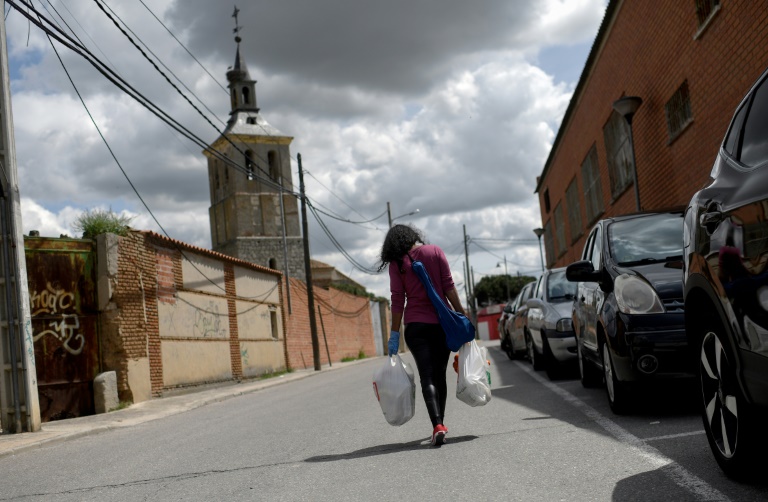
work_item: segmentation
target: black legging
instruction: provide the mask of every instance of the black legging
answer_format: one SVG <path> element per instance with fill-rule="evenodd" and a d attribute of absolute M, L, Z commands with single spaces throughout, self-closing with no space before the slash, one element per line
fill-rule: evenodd
<path fill-rule="evenodd" d="M 447 395 L 446 372 L 450 354 L 442 327 L 438 324 L 410 323 L 406 326 L 405 339 L 407 345 L 415 360 L 419 374 L 423 396 L 433 427 L 443 423 Z"/>

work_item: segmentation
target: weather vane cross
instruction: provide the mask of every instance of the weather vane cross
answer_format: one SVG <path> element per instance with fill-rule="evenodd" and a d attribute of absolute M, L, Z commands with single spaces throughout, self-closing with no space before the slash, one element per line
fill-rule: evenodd
<path fill-rule="evenodd" d="M 234 10 L 232 17 L 236 18 L 235 19 L 235 27 L 233 31 L 233 32 L 236 36 L 235 35 L 235 40 L 238 44 L 241 40 L 241 39 L 238 34 L 239 32 L 242 28 L 239 24 L 238 16 L 240 11 L 235 5 Z"/>

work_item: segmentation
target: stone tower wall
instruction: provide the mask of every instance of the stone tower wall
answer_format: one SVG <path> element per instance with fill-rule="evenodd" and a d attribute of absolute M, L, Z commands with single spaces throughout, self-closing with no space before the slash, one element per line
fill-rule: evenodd
<path fill-rule="evenodd" d="M 284 267 L 283 241 L 281 237 L 254 237 L 250 238 L 240 238 L 233 240 L 222 246 L 216 248 L 213 250 L 262 266 L 269 266 L 269 260 L 273 258 L 276 262 L 276 269 L 282 271 Z M 306 281 L 303 244 L 302 237 L 289 237 L 286 239 L 287 245 L 288 269 L 290 277 Z"/>

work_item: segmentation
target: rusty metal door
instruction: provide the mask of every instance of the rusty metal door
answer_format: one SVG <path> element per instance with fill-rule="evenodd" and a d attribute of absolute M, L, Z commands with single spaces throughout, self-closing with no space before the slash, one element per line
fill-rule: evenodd
<path fill-rule="evenodd" d="M 38 391 L 42 422 L 94 414 L 93 381 L 100 369 L 97 327 L 97 303 L 95 283 L 95 262 L 94 243 L 89 240 L 57 239 L 32 237 L 25 239 L 25 244 L 35 358 L 38 382 Z"/>

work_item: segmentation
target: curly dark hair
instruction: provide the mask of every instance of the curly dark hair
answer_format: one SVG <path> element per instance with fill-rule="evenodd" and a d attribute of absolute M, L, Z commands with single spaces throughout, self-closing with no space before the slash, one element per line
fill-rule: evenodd
<path fill-rule="evenodd" d="M 380 257 L 381 261 L 378 271 L 381 272 L 389 263 L 393 262 L 397 263 L 400 270 L 402 271 L 402 264 L 403 258 L 410 249 L 418 242 L 424 244 L 424 239 L 422 233 L 415 228 L 408 225 L 396 224 L 388 231 L 383 244 Z"/>

